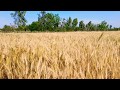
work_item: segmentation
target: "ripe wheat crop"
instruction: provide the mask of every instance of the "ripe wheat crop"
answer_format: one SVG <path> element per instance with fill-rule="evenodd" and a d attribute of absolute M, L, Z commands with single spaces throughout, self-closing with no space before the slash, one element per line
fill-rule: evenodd
<path fill-rule="evenodd" d="M 53 33 L 0 33 L 0 78 L 3 79 L 120 79 L 120 31 L 115 31 L 117 32 L 75 32 Z"/>

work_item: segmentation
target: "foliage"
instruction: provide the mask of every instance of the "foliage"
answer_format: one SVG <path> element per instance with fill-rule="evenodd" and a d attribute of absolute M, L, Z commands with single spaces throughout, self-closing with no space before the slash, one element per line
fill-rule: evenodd
<path fill-rule="evenodd" d="M 79 28 L 81 31 L 85 30 L 85 25 L 83 21 L 80 21 L 79 24 Z"/>
<path fill-rule="evenodd" d="M 74 20 L 73 18 L 72 26 L 74 30 L 75 28 L 76 27 L 78 23 L 78 19 L 76 18 Z"/>
<path fill-rule="evenodd" d="M 71 17 L 67 18 L 69 19 L 63 18 L 62 19 L 59 15 L 59 14 L 48 13 L 45 11 L 40 11 L 40 13 L 38 15 L 38 21 L 35 21 L 28 25 L 26 25 L 27 21 L 25 17 L 26 13 L 26 11 L 16 11 L 13 13 L 11 13 L 11 15 L 14 19 L 14 23 L 17 27 L 17 29 L 13 27 L 9 26 L 6 27 L 6 26 L 1 30 L 4 31 L 16 31 L 14 30 L 21 31 L 39 31 L 43 32 L 46 31 L 59 32 L 74 31 L 86 31 L 84 30 L 89 31 L 103 31 L 110 30 L 108 31 L 120 30 L 120 28 L 119 28 L 114 27 L 113 29 L 112 25 L 109 25 L 105 20 L 98 24 L 95 24 L 91 22 L 93 21 L 89 21 L 86 25 L 82 19 L 79 23 L 79 26 L 78 24 L 78 20 L 77 18 L 73 18 L 73 21 Z"/>
<path fill-rule="evenodd" d="M 14 21 L 15 19 L 14 24 L 17 25 L 18 28 L 26 29 L 25 28 L 27 21 L 25 18 L 26 11 L 16 11 L 13 13 L 11 13 L 11 15 L 14 19 Z"/>
<path fill-rule="evenodd" d="M 8 25 L 4 25 L 3 29 L 1 30 L 4 32 L 9 32 L 14 31 L 14 27 L 13 29 L 12 27 Z"/>
<path fill-rule="evenodd" d="M 98 29 L 102 31 L 107 30 L 108 30 L 109 26 L 106 21 L 102 21 L 98 26 Z"/>
<path fill-rule="evenodd" d="M 29 25 L 28 28 L 30 31 L 39 31 L 39 22 L 31 22 L 33 23 Z"/>

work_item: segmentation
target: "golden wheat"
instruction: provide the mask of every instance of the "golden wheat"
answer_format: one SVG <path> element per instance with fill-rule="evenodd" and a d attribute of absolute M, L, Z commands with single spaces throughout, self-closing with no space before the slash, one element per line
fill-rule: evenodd
<path fill-rule="evenodd" d="M 54 33 L 0 33 L 0 78 L 3 79 L 115 79 L 119 78 L 120 80 L 120 31 L 115 31 L 117 32 L 76 32 Z"/>

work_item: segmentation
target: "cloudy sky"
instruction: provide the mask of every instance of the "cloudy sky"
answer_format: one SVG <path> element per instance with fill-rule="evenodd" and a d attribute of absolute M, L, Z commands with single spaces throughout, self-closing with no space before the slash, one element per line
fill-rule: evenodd
<path fill-rule="evenodd" d="M 98 23 L 99 23 L 104 20 L 108 22 L 108 24 L 112 25 L 114 27 L 120 27 L 120 11 L 46 11 L 49 12 L 56 14 L 60 14 L 58 15 L 62 18 L 66 18 L 66 19 L 70 17 L 73 19 L 76 18 L 78 18 L 79 21 L 83 20 L 85 22 L 83 23 L 88 23 L 89 21 L 93 21 L 92 22 L 97 24 Z M 10 22 L 12 25 L 14 20 L 11 16 L 10 13 L 15 12 L 13 11 L 0 11 L 0 28 L 1 28 L 5 25 L 10 25 Z M 41 11 L 29 11 L 25 14 L 27 15 L 25 16 L 28 22 L 27 24 L 29 24 L 33 22 L 33 21 L 37 21 L 38 17 L 38 13 Z"/>

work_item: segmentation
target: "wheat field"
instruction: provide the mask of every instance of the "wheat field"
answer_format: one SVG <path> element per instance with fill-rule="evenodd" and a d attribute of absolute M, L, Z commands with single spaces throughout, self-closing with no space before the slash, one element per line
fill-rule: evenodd
<path fill-rule="evenodd" d="M 111 31 L 109 32 L 74 32 L 44 33 L 0 33 L 0 78 L 3 79 L 120 79 L 120 31 L 113 32 Z"/>

